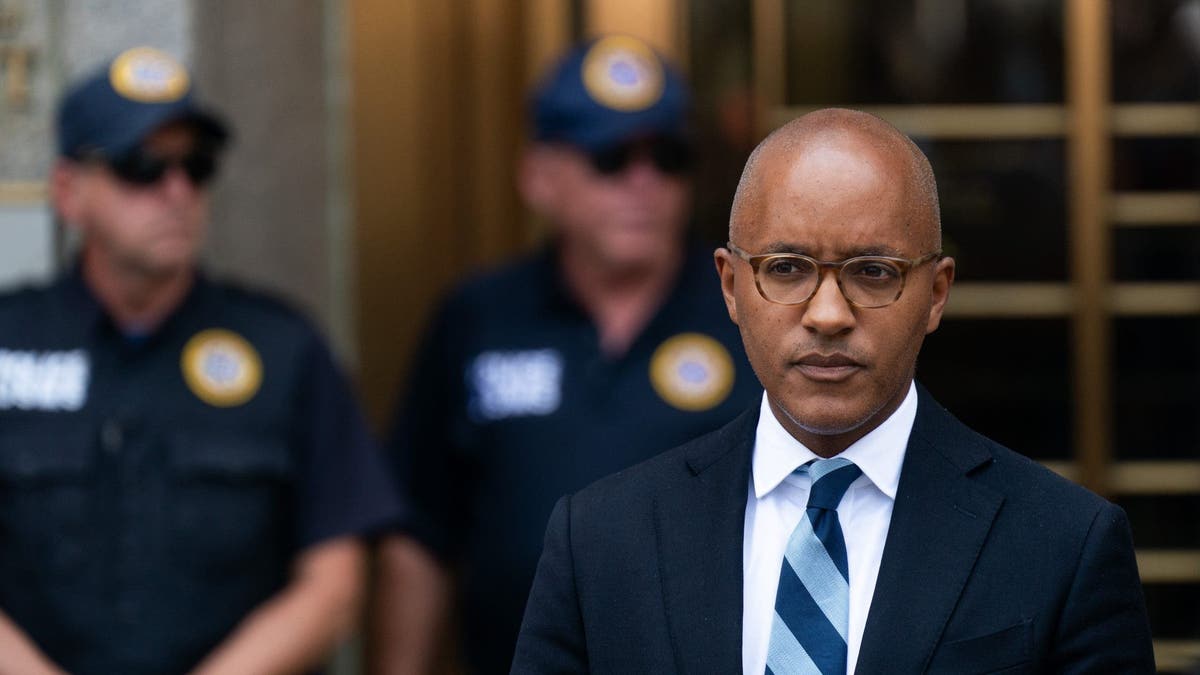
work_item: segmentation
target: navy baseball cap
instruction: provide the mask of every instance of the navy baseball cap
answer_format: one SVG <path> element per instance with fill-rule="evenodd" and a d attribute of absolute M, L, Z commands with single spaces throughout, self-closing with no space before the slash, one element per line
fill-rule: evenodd
<path fill-rule="evenodd" d="M 688 134 L 689 93 L 681 75 L 652 48 L 638 39 L 621 34 L 596 39 L 572 49 L 542 80 L 532 94 L 532 136 L 536 141 L 564 142 L 590 152 L 600 151 L 634 139 L 661 136 L 686 141 Z"/>
<path fill-rule="evenodd" d="M 196 102 L 190 76 L 182 64 L 164 52 L 146 47 L 137 47 L 123 52 L 108 64 L 71 86 L 60 101 L 57 118 L 58 152 L 62 156 L 78 159 L 90 154 L 97 154 L 107 158 L 118 158 L 133 149 L 150 133 L 169 122 L 188 122 L 219 145 L 228 139 L 229 131 L 221 118 Z"/>

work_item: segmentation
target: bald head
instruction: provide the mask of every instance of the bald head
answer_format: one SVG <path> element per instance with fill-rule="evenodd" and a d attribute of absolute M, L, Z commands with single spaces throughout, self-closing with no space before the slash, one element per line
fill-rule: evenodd
<path fill-rule="evenodd" d="M 740 330 L 747 356 L 768 396 L 775 418 L 802 444 L 825 458 L 838 454 L 890 417 L 907 397 L 924 337 L 938 328 L 955 274 L 955 260 L 942 256 L 936 187 L 929 163 L 912 141 L 878 117 L 848 110 L 831 109 L 814 112 L 785 125 L 760 144 L 747 163 L 731 212 L 730 246 L 713 252 L 727 309 Z M 865 301 L 866 291 L 887 291 Z M 859 259 L 862 266 L 849 266 L 850 259 Z"/>
<path fill-rule="evenodd" d="M 901 186 L 907 202 L 908 223 L 912 235 L 932 250 L 941 249 L 940 212 L 935 178 L 928 159 L 912 140 L 882 119 L 864 112 L 835 108 L 816 111 L 800 117 L 777 129 L 758 145 L 747 161 L 732 204 L 729 229 L 729 240 L 739 241 L 742 228 L 761 213 L 773 179 L 786 172 L 807 155 L 821 149 L 835 149 L 861 156 L 862 160 L 880 166 Z"/>

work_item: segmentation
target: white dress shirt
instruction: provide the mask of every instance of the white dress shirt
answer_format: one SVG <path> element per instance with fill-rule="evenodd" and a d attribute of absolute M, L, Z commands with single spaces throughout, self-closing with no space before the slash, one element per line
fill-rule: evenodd
<path fill-rule="evenodd" d="M 795 469 L 818 456 L 789 434 L 777 420 L 764 393 L 756 434 L 745 522 L 743 565 L 743 667 L 745 675 L 764 675 L 776 594 L 784 552 L 792 532 L 804 515 L 811 482 L 809 475 L 793 475 Z M 888 419 L 838 455 L 851 460 L 864 472 L 848 489 L 837 510 L 847 549 L 849 587 L 848 673 L 853 675 L 889 527 L 901 468 L 917 409 L 916 388 L 911 383 L 905 400 Z"/>

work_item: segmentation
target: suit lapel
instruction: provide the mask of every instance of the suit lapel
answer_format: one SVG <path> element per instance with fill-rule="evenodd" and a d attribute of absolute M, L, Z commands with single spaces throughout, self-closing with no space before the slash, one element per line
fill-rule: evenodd
<path fill-rule="evenodd" d="M 656 528 L 664 598 L 677 663 L 681 673 L 741 672 L 743 532 L 752 448 L 759 410 L 756 405 L 717 433 L 695 445 L 679 478 L 664 490 L 656 501 Z"/>
<path fill-rule="evenodd" d="M 991 455 L 977 437 L 942 408 L 923 388 L 919 388 L 919 407 L 903 465 L 893 513 L 857 665 L 857 672 L 923 672 L 965 585 L 1004 497 L 968 478 L 967 473 L 991 461 Z"/>

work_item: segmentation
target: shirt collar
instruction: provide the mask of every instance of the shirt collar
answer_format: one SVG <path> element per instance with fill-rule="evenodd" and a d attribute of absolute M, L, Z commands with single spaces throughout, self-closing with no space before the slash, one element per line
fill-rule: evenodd
<path fill-rule="evenodd" d="M 92 291 L 83 276 L 81 261 L 76 260 L 68 270 L 59 277 L 52 287 L 53 291 L 60 299 L 65 309 L 64 316 L 71 326 L 81 330 L 85 333 L 97 330 L 117 330 L 104 308 Z M 211 284 L 204 273 L 197 269 L 194 273 L 195 277 L 192 286 L 176 308 L 171 311 L 161 324 L 148 334 L 151 336 L 159 334 L 186 308 L 199 302 L 209 291 Z"/>
<path fill-rule="evenodd" d="M 76 260 L 53 284 L 51 292 L 58 297 L 64 308 L 63 316 L 70 327 L 80 327 L 85 331 L 90 331 L 99 325 L 104 316 L 103 310 L 83 279 L 80 261 Z"/>
<path fill-rule="evenodd" d="M 540 280 L 539 288 L 543 293 L 544 300 L 551 309 L 567 308 L 582 315 L 585 311 L 573 295 L 566 282 L 559 257 L 559 240 L 551 239 L 538 250 L 533 256 Z M 689 241 L 684 246 L 683 261 L 659 311 L 693 294 L 697 284 L 712 274 L 712 248 Z"/>
<path fill-rule="evenodd" d="M 909 390 L 900 406 L 884 422 L 847 448 L 839 456 L 852 460 L 879 490 L 894 501 L 907 444 L 915 419 L 918 400 L 915 383 L 910 383 Z M 810 461 L 819 457 L 785 430 L 776 418 L 764 391 L 759 417 L 752 462 L 752 479 L 756 497 L 760 499 L 772 491 L 797 468 Z"/>

